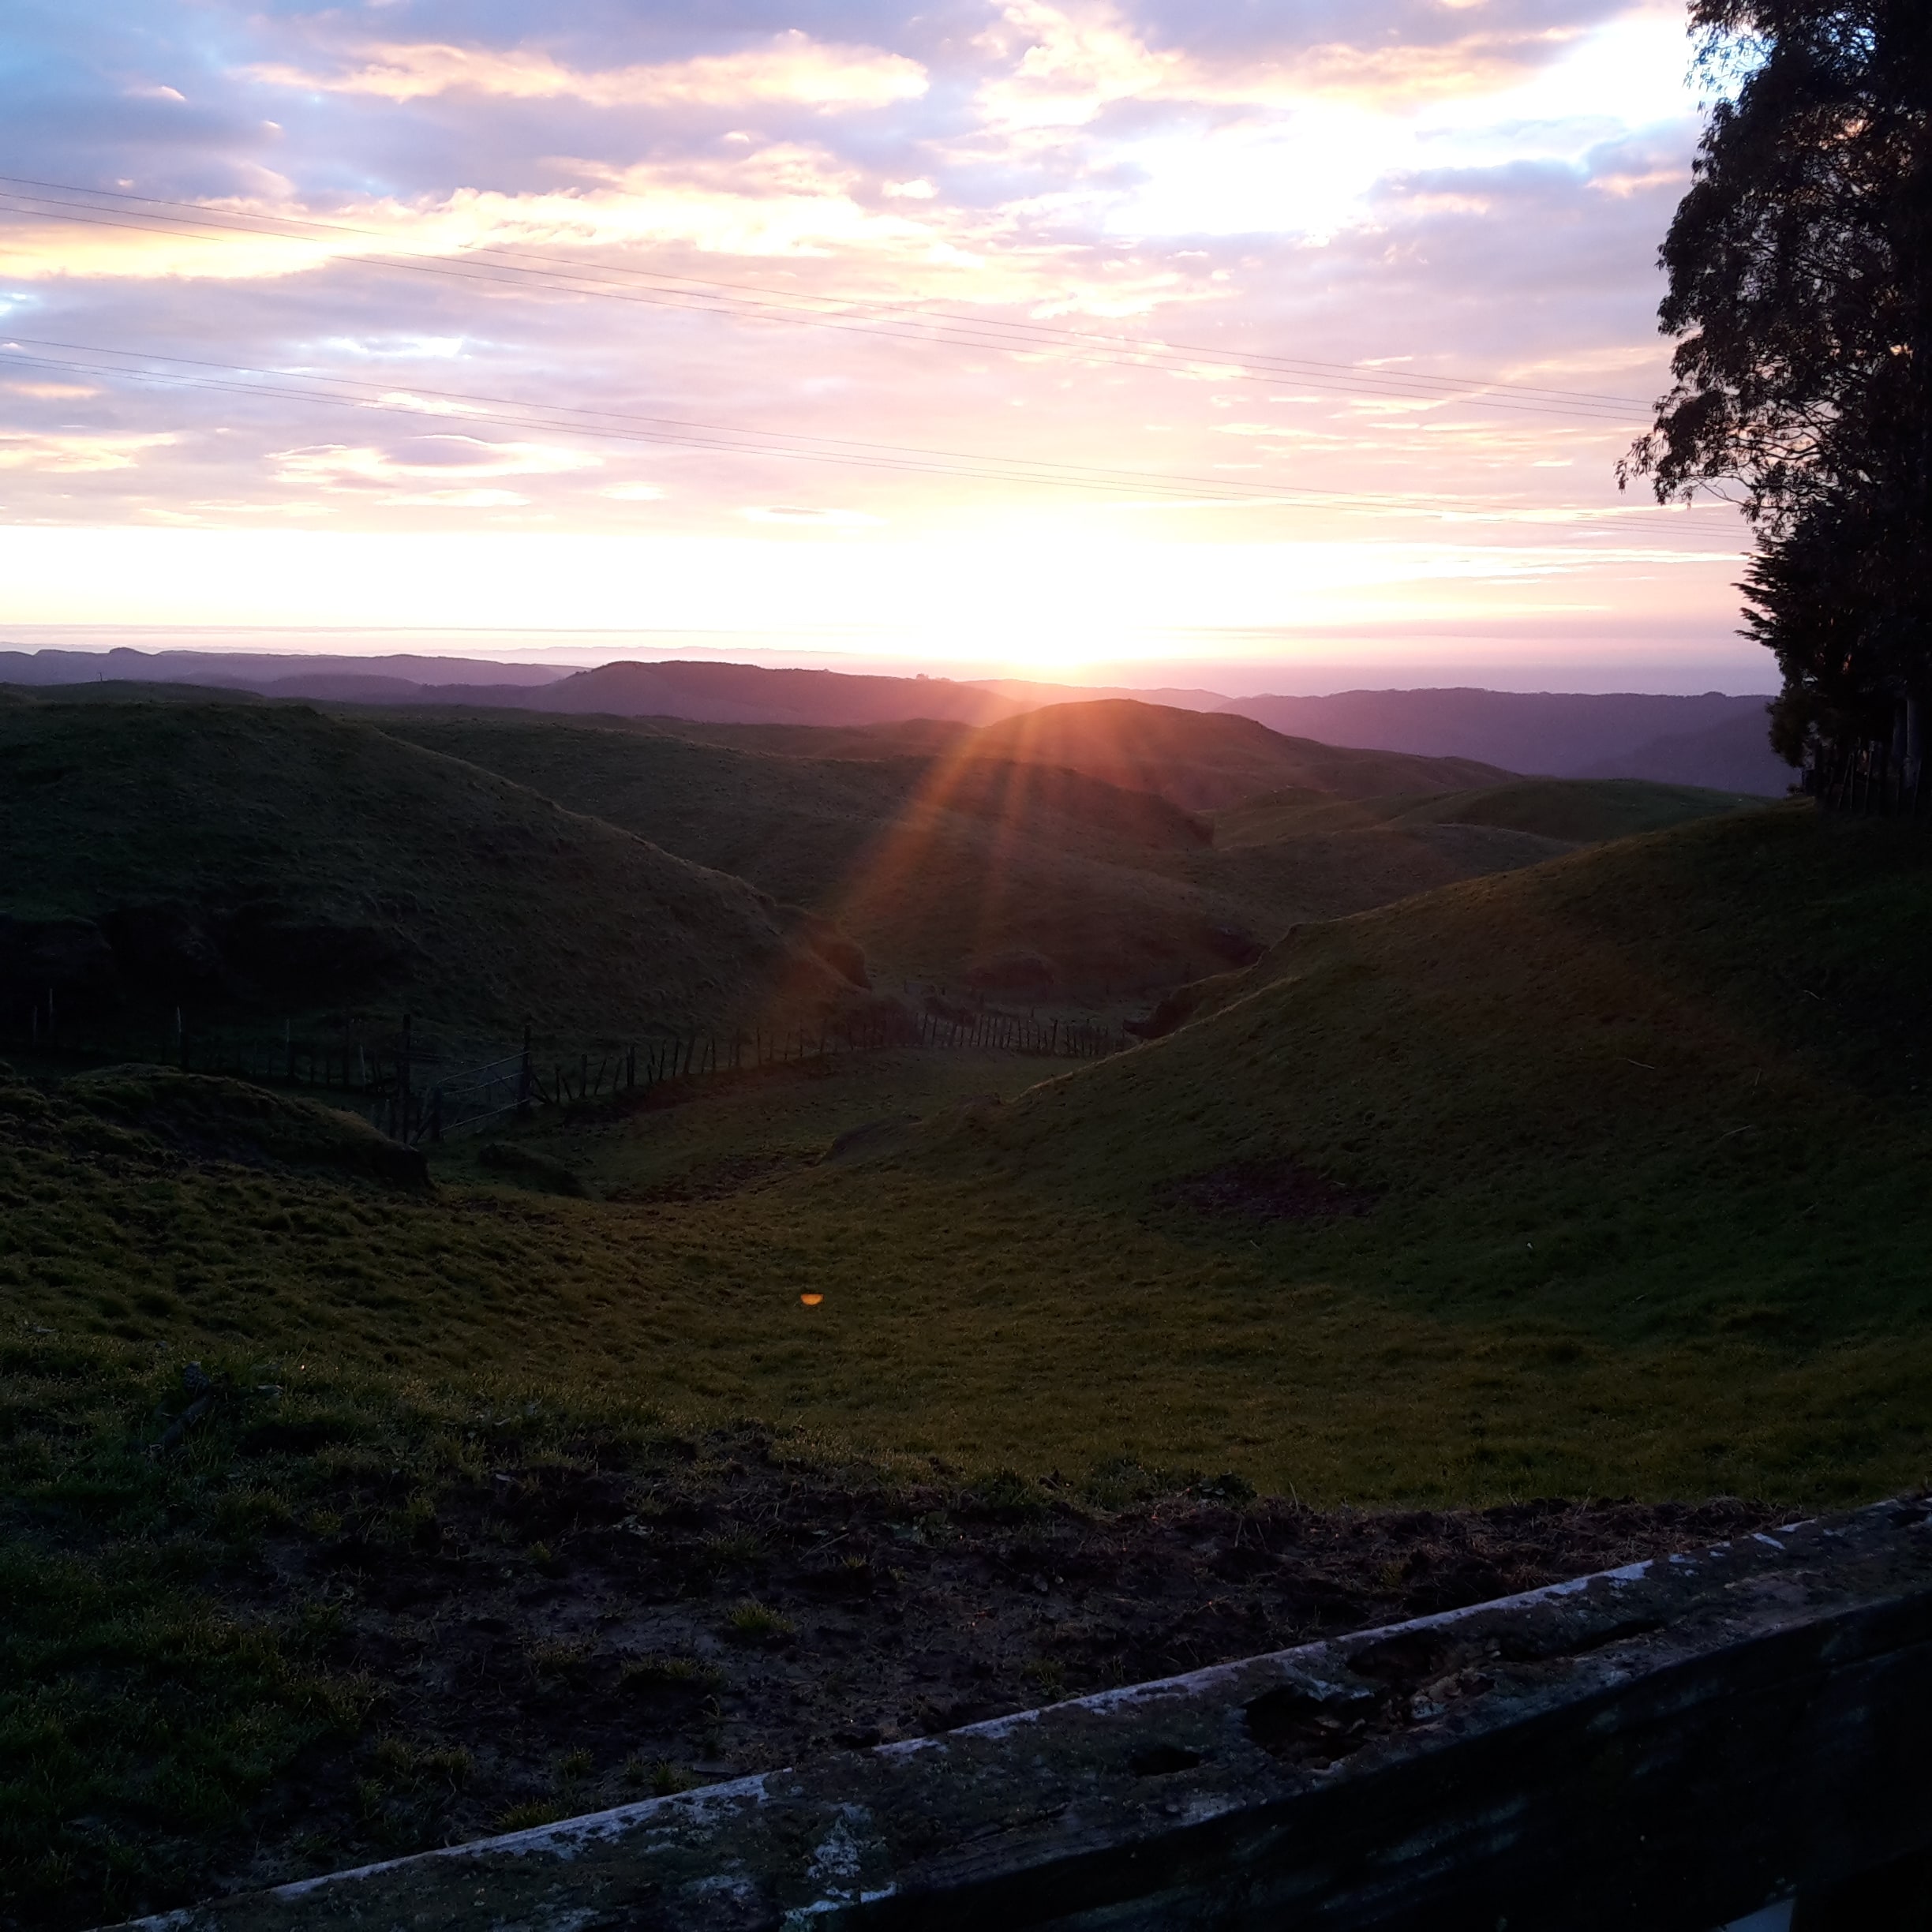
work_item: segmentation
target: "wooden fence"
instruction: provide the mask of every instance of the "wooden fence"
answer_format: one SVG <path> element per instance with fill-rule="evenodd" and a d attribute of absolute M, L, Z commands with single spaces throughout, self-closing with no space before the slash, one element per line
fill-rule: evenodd
<path fill-rule="evenodd" d="M 280 1039 L 199 1028 L 178 1012 L 170 1035 L 144 1038 L 58 1023 L 51 994 L 20 1031 L 28 1047 L 96 1064 L 139 1059 L 278 1086 L 339 1094 L 385 1134 L 410 1144 L 432 1142 L 540 1106 L 559 1108 L 715 1075 L 896 1049 L 941 1051 L 1000 1050 L 1039 1058 L 1086 1061 L 1104 1058 L 1135 1043 L 1121 1030 L 1090 1022 L 934 1005 L 916 1014 L 897 1009 L 805 1026 L 661 1034 L 633 1043 L 604 1043 L 570 1055 L 537 1050 L 527 1031 L 522 1046 L 481 1063 L 447 1071 L 444 1048 L 406 1014 L 395 1028 L 363 1023 L 333 1035 L 299 1037 L 286 1024 Z"/>
<path fill-rule="evenodd" d="M 1821 749 L 1817 761 L 1803 767 L 1799 788 L 1828 810 L 1916 819 L 1932 816 L 1932 785 L 1925 782 L 1923 758 L 1904 754 L 1893 742 L 1869 739 Z"/>
<path fill-rule="evenodd" d="M 206 1904 L 141 1922 L 144 1932 L 339 1932 L 406 1925 L 451 1932 L 552 1932 L 564 1926 L 674 1932 L 1704 1932 L 1770 1909 L 1799 1932 L 1923 1926 L 1932 1876 L 1932 1824 L 1923 1742 L 1932 1722 L 1932 1519 L 1919 1497 L 1625 1567 L 1508 1597 L 865 1750 L 845 1750 L 601 1812 Z"/>
<path fill-rule="evenodd" d="M 406 1053 L 373 1103 L 370 1118 L 382 1130 L 411 1144 L 477 1128 L 511 1112 L 527 1114 L 535 1104 L 561 1108 L 616 1095 L 649 1090 L 668 1082 L 897 1048 L 942 1050 L 1002 1050 L 1034 1057 L 1090 1060 L 1105 1057 L 1134 1043 L 1123 1032 L 1084 1023 L 1036 1019 L 990 1010 L 974 1014 L 888 1015 L 778 1030 L 739 1029 L 727 1035 L 709 1032 L 615 1046 L 579 1053 L 574 1063 L 554 1055 L 538 1057 L 527 1037 L 522 1051 L 423 1084 L 416 1080 Z"/>

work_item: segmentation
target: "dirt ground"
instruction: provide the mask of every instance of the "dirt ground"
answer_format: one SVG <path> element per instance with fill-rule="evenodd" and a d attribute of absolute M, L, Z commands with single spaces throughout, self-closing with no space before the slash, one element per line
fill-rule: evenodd
<path fill-rule="evenodd" d="M 970 1487 L 937 1467 L 930 1485 L 870 1483 L 790 1465 L 751 1430 L 694 1443 L 683 1466 L 635 1474 L 511 1465 L 482 1484 L 448 1492 L 407 1544 L 303 1533 L 272 1538 L 233 1585 L 250 1608 L 326 1618 L 330 1666 L 365 1677 L 376 1713 L 356 1744 L 316 1750 L 264 1803 L 217 1889 L 252 1886 L 970 1722 L 1066 1697 L 1485 1600 L 1642 1556 L 1716 1541 L 1769 1521 L 1770 1511 L 1730 1500 L 1690 1506 L 1539 1503 L 1464 1512 L 1324 1513 L 1251 1494 L 1233 1477 L 1169 1489 L 1127 1470 L 1113 1508 L 1063 1485 L 996 1478 Z"/>

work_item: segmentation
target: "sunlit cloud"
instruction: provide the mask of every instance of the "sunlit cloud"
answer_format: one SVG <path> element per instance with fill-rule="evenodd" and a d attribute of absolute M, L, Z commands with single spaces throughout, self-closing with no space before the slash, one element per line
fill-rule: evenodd
<path fill-rule="evenodd" d="M 740 513 L 747 520 L 756 523 L 782 524 L 835 529 L 852 530 L 880 526 L 884 519 L 866 512 L 844 508 L 773 505 L 748 507 Z"/>
<path fill-rule="evenodd" d="M 528 501 L 519 493 L 476 489 L 470 479 L 552 476 L 597 466 L 600 459 L 585 452 L 534 444 L 489 442 L 464 436 L 438 434 L 411 438 L 406 457 L 367 445 L 330 444 L 278 451 L 271 459 L 281 480 L 296 486 L 335 492 L 380 491 L 386 501 L 415 505 L 441 504 L 455 507 L 489 507 Z M 448 486 L 432 492 L 421 486 L 430 480 Z"/>
<path fill-rule="evenodd" d="M 0 388 L 9 517 L 159 545 L 134 579 L 155 616 L 330 605 L 347 622 L 879 627 L 910 654 L 1043 665 L 1121 660 L 1145 627 L 1514 622 L 1733 624 L 1735 525 L 1687 524 L 1615 489 L 1611 467 L 1664 381 L 1654 250 L 1695 144 L 1681 9 L 1655 0 L 1361 0 L 1355 7 L 1187 9 L 1179 0 L 976 0 L 965 12 L 824 15 L 816 31 L 750 33 L 659 2 L 506 29 L 487 9 L 435 17 L 398 5 L 290 15 L 220 0 L 105 0 L 105 14 L 33 16 L 31 54 L 0 81 L 0 171 L 196 204 L 215 225 L 127 210 L 0 211 L 0 311 L 21 336 L 172 359 L 138 382 L 24 339 Z M 107 607 L 116 571 L 76 567 L 58 576 L 0 578 L 0 614 Z M 379 563 L 463 534 L 502 567 Z M 1498 395 L 1511 380 L 1622 398 L 1567 412 Z M 223 567 L 170 575 L 154 559 L 222 538 Z M 343 547 L 246 567 L 284 539 L 328 534 Z"/>
<path fill-rule="evenodd" d="M 100 391 L 95 385 L 48 380 L 9 380 L 0 383 L 0 390 L 8 394 L 38 400 L 50 401 L 86 399 L 99 395 Z"/>
<path fill-rule="evenodd" d="M 173 444 L 178 439 L 170 432 L 101 435 L 82 433 L 24 434 L 0 431 L 0 470 L 34 471 L 65 476 L 128 470 L 134 467 L 145 454 Z"/>
<path fill-rule="evenodd" d="M 878 107 L 919 97 L 928 86 L 926 71 L 916 61 L 879 50 L 822 43 L 794 28 L 757 47 L 668 63 L 590 70 L 568 67 L 539 50 L 436 43 L 365 43 L 345 51 L 350 66 L 321 69 L 267 62 L 246 69 L 249 77 L 268 84 L 313 92 L 373 95 L 400 103 L 455 92 L 524 99 L 565 99 L 590 106 L 736 106 L 781 102 L 826 110 Z"/>

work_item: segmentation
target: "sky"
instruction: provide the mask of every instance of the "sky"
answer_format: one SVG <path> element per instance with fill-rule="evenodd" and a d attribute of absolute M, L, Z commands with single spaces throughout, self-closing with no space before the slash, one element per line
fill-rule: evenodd
<path fill-rule="evenodd" d="M 1612 474 L 1665 381 L 1656 248 L 1687 182 L 1699 120 L 1681 8 L 1607 0 L 947 0 L 922 10 L 861 0 L 786 9 L 762 0 L 586 0 L 565 10 L 495 0 L 365 0 L 324 9 L 198 0 L 12 0 L 0 49 L 0 642 L 338 640 L 331 648 L 394 648 L 399 634 L 471 638 L 479 655 L 723 655 L 1290 691 L 1422 681 L 1582 689 L 1770 689 L 1763 653 L 1735 636 L 1743 524 L 1728 505 L 1662 509 Z"/>

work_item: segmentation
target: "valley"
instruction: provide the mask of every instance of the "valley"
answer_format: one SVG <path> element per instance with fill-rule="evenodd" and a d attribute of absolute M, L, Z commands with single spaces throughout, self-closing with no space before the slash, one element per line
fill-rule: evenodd
<path fill-rule="evenodd" d="M 749 726 L 39 691 L 1 706 L 9 1034 L 0 1091 L 0 1452 L 13 1601 L 0 1732 L 42 1769 L 1 1817 L 10 1872 L 36 1923 L 67 1923 L 698 1782 L 795 1750 L 841 1748 L 1365 1619 L 1458 1601 L 1919 1479 L 1932 1395 L 1923 972 L 1932 863 L 1918 827 L 1631 780 L 1557 781 L 1319 747 L 1139 703 L 1036 728 Z M 399 1146 L 355 1115 L 357 1093 L 166 1065 L 170 1009 L 187 1004 L 211 1057 L 266 1032 L 391 1040 L 403 1012 L 446 1054 L 726 1033 L 790 1037 L 796 1052 L 506 1114 L 485 1131 Z M 1093 1061 L 913 1043 L 935 1012 L 1110 1027 L 1124 1048 Z M 867 1049 L 811 1047 L 869 1017 Z M 1223 799 L 1215 766 L 1260 788 Z"/>

